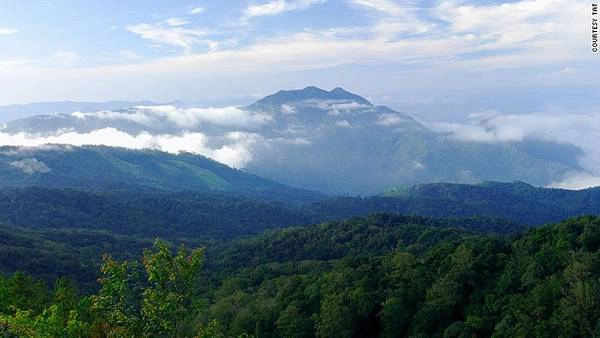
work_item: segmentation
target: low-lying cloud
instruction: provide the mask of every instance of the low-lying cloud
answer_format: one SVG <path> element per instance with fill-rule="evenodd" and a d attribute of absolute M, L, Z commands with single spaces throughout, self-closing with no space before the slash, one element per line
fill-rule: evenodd
<path fill-rule="evenodd" d="M 317 99 L 308 99 L 282 104 L 280 107 L 280 113 L 284 115 L 290 115 L 294 114 L 299 110 L 303 108 L 312 108 L 321 110 L 330 116 L 336 116 L 346 114 L 351 114 L 357 112 L 370 112 L 372 107 L 372 106 L 352 100 L 345 99 L 339 100 Z"/>
<path fill-rule="evenodd" d="M 261 140 L 260 136 L 252 133 L 238 132 L 230 132 L 215 140 L 202 133 L 196 132 L 183 132 L 175 135 L 165 134 L 154 135 L 146 132 L 132 135 L 114 128 L 105 128 L 86 133 L 66 132 L 51 136 L 43 136 L 25 133 L 9 134 L 0 132 L 0 144 L 12 146 L 44 146 L 48 144 L 67 144 L 76 146 L 93 145 L 101 145 L 134 149 L 140 149 L 151 148 L 173 153 L 184 151 L 200 154 L 237 168 L 241 168 L 252 160 L 251 146 Z M 15 161 L 13 166 L 24 171 L 38 172 L 45 169 L 40 162 L 36 170 L 36 163 L 29 161 L 25 163 Z"/>
<path fill-rule="evenodd" d="M 51 171 L 49 167 L 44 163 L 34 158 L 27 158 L 22 160 L 9 162 L 9 165 L 29 175 L 36 173 L 46 173 Z"/>
<path fill-rule="evenodd" d="M 587 171 L 575 173 L 561 182 L 556 182 L 553 186 L 577 189 L 600 185 L 600 147 L 598 147 L 598 135 L 600 135 L 600 113 L 578 113 L 574 114 L 564 113 L 541 112 L 537 113 L 519 115 L 509 114 L 501 114 L 491 115 L 487 113 L 488 117 L 482 121 L 474 121 L 470 123 L 424 122 L 426 126 L 433 130 L 444 133 L 457 140 L 492 143 L 499 142 L 518 142 L 528 139 L 536 139 L 547 140 L 576 145 L 584 151 L 585 155 L 580 160 L 580 165 Z"/>
<path fill-rule="evenodd" d="M 269 115 L 250 111 L 234 106 L 219 108 L 181 108 L 170 105 L 160 105 L 158 106 L 139 106 L 123 111 L 103 111 L 88 113 L 76 112 L 71 115 L 81 119 L 95 118 L 105 120 L 118 120 L 135 122 L 147 126 L 155 125 L 158 123 L 167 123 L 179 128 L 193 128 L 205 123 L 223 127 L 256 128 L 268 123 L 273 120 Z"/>

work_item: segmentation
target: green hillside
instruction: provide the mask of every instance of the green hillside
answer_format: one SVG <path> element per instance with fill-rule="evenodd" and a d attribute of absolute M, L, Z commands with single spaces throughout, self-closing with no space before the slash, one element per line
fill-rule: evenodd
<path fill-rule="evenodd" d="M 135 150 L 98 146 L 74 147 L 68 146 L 48 145 L 36 148 L 20 147 L 0 147 L 0 187 L 21 187 L 72 188 L 82 190 L 109 191 L 223 191 L 288 201 L 313 201 L 320 198 L 320 194 L 283 185 L 225 165 L 199 155 L 188 153 L 171 154 L 155 150 Z"/>

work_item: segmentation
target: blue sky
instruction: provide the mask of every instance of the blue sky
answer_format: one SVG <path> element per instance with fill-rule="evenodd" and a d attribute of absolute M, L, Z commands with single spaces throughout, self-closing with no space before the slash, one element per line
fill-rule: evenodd
<path fill-rule="evenodd" d="M 313 85 L 329 88 L 341 86 L 367 97 L 372 101 L 433 118 L 454 118 L 484 111 L 524 113 L 550 109 L 567 110 L 596 109 L 599 105 L 592 88 L 596 81 L 590 72 L 599 65 L 598 56 L 590 52 L 590 2 L 575 0 L 483 0 L 477 1 L 455 0 L 341 0 L 147 1 L 88 0 L 84 1 L 35 1 L 3 0 L 0 6 L 0 104 L 58 100 L 129 100 L 182 101 L 209 104 L 247 102 L 282 88 L 297 88 Z"/>

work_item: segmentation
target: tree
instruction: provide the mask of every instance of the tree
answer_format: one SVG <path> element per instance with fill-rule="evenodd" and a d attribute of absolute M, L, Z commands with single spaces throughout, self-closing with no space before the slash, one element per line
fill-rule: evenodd
<path fill-rule="evenodd" d="M 147 249 L 144 253 L 143 264 L 146 272 L 148 284 L 142 294 L 141 312 L 144 323 L 144 331 L 166 336 L 173 337 L 191 329 L 190 327 L 185 325 L 185 319 L 192 321 L 198 312 L 193 300 L 197 298 L 195 294 L 196 287 L 199 281 L 199 274 L 204 255 L 204 249 L 196 249 L 188 256 L 185 249 L 182 245 L 174 257 L 166 243 L 156 240 L 153 250 Z"/>
<path fill-rule="evenodd" d="M 110 337 L 167 337 L 190 336 L 196 328 L 194 320 L 200 311 L 194 302 L 198 298 L 195 293 L 205 249 L 195 249 L 189 256 L 182 246 L 174 257 L 166 242 L 156 240 L 153 249 L 145 250 L 143 260 L 144 272 L 140 271 L 140 266 L 135 262 L 116 262 L 109 256 L 105 256 L 100 280 L 101 290 L 92 299 L 93 309 L 97 312 L 99 319 L 95 325 L 95 330 Z"/>

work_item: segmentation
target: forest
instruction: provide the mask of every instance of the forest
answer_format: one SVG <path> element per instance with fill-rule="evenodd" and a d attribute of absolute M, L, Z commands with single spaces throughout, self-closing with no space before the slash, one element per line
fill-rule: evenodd
<path fill-rule="evenodd" d="M 461 221 L 375 214 L 369 216 L 288 229 L 273 230 L 260 235 L 214 244 L 218 249 L 207 247 L 190 248 L 159 239 L 140 252 L 141 258 L 104 256 L 98 271 L 96 288 L 85 290 L 67 278 L 56 278 L 52 283 L 22 271 L 0 277 L 0 331 L 4 337 L 383 337 L 533 337 L 596 336 L 600 334 L 600 254 L 600 217 L 585 216 L 510 234 L 485 233 L 458 226 Z"/>

